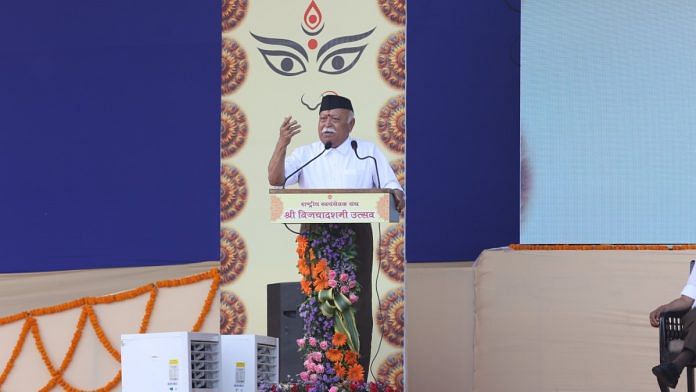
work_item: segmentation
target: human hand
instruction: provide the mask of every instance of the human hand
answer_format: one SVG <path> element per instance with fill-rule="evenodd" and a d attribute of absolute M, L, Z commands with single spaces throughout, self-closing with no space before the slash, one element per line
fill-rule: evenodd
<path fill-rule="evenodd" d="M 396 204 L 395 207 L 396 208 L 398 212 L 402 212 L 405 207 L 405 196 L 404 192 L 398 189 L 394 189 L 393 188 L 392 193 L 394 195 Z"/>
<path fill-rule="evenodd" d="M 661 313 L 663 313 L 665 309 L 665 305 L 661 305 L 650 313 L 649 316 L 649 320 L 652 327 L 658 327 L 659 325 L 659 321 Z"/>
<path fill-rule="evenodd" d="M 283 147 L 287 147 L 290 143 L 292 138 L 296 135 L 301 132 L 301 125 L 296 122 L 298 121 L 293 120 L 291 116 L 284 117 L 284 119 L 280 127 L 279 134 L 278 144 L 282 145 Z"/>

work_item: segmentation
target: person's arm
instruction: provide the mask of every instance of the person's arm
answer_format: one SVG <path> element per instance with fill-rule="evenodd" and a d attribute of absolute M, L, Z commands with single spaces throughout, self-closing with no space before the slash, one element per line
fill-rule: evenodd
<path fill-rule="evenodd" d="M 301 132 L 301 127 L 296 120 L 292 120 L 292 116 L 287 116 L 283 121 L 280 127 L 279 136 L 278 140 L 268 166 L 268 176 L 269 184 L 273 186 L 282 186 L 285 178 L 285 160 L 287 148 L 291 141 L 292 137 Z"/>
<path fill-rule="evenodd" d="M 685 295 L 681 295 L 680 297 L 666 304 L 661 305 L 654 310 L 650 313 L 649 318 L 651 326 L 655 327 L 659 327 L 659 319 L 661 314 L 665 312 L 682 311 L 690 309 L 694 303 L 694 299 Z"/>
<path fill-rule="evenodd" d="M 385 157 L 378 148 L 375 147 L 372 155 L 374 156 L 377 162 L 380 175 L 381 175 L 381 187 L 390 189 L 395 198 L 397 211 L 401 212 L 405 207 L 405 194 L 391 166 Z"/>

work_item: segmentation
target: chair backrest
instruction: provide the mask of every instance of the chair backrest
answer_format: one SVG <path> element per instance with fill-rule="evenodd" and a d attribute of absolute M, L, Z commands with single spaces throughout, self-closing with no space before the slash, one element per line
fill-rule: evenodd
<path fill-rule="evenodd" d="M 670 342 L 674 340 L 683 340 L 684 336 L 683 323 L 682 317 L 687 311 L 681 312 L 669 312 L 662 315 L 660 319 L 659 334 L 660 362 L 668 362 L 674 359 L 676 354 L 670 351 Z M 694 267 L 696 260 L 690 260 L 690 274 Z"/>

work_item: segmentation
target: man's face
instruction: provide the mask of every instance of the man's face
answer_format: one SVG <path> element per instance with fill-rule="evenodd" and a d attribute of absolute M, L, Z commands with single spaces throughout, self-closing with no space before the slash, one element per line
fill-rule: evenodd
<path fill-rule="evenodd" d="M 350 111 L 346 109 L 331 109 L 331 110 L 320 111 L 318 127 L 319 138 L 322 143 L 331 142 L 333 148 L 340 146 L 348 137 L 353 128 L 355 121 Z"/>

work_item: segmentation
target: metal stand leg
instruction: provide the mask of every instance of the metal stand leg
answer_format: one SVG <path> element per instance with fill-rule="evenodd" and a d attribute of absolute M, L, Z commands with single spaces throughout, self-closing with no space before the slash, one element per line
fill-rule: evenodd
<path fill-rule="evenodd" d="M 688 365 L 687 370 L 687 386 L 688 392 L 694 392 L 694 367 Z"/>

